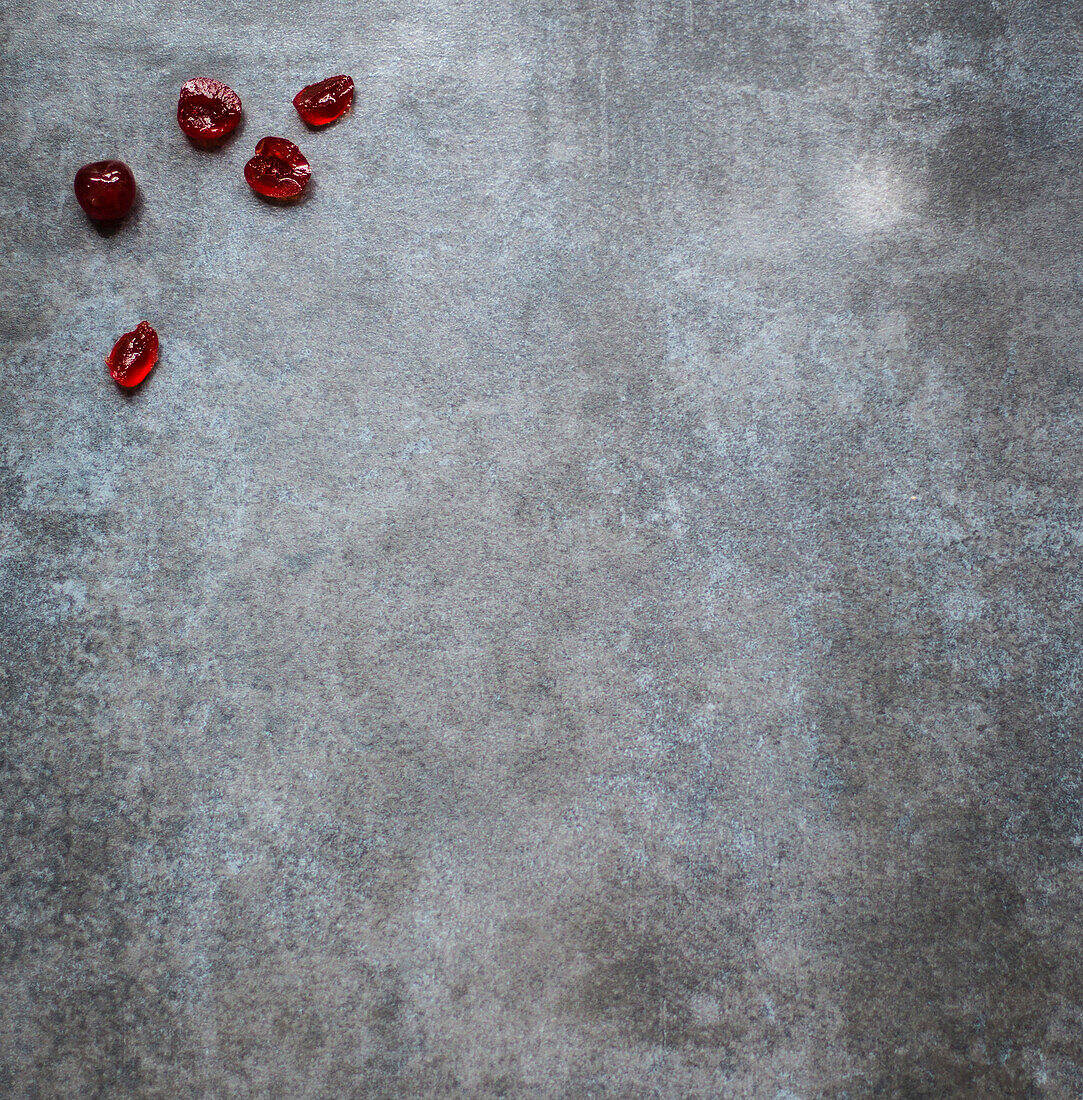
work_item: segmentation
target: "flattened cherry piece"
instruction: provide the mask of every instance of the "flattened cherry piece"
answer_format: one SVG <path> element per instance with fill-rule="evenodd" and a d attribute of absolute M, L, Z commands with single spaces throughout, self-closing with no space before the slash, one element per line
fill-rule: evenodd
<path fill-rule="evenodd" d="M 77 172 L 74 182 L 74 191 L 80 206 L 91 219 L 103 221 L 119 219 L 128 213 L 135 197 L 136 187 L 134 176 L 129 167 L 119 160 L 104 160 L 85 165 Z"/>
<path fill-rule="evenodd" d="M 215 79 L 207 77 L 196 77 L 186 82 L 181 88 L 177 112 L 178 123 L 185 134 L 194 141 L 204 144 L 217 142 L 232 132 L 239 123 L 242 113 L 241 99 L 231 88 Z"/>
<path fill-rule="evenodd" d="M 126 388 L 135 387 L 144 380 L 158 360 L 159 340 L 157 333 L 145 320 L 138 324 L 136 329 L 121 336 L 105 361 L 115 382 Z"/>
<path fill-rule="evenodd" d="M 308 161 L 294 143 L 280 137 L 266 136 L 260 140 L 255 149 L 255 156 L 248 161 L 244 169 L 244 176 L 250 187 L 260 195 L 275 199 L 296 199 L 307 185 L 311 176 L 311 169 Z"/>
<path fill-rule="evenodd" d="M 303 121 L 312 126 L 324 126 L 336 120 L 349 110 L 353 102 L 354 84 L 351 77 L 344 75 L 338 75 L 307 86 L 301 90 L 293 100 L 294 105 Z"/>

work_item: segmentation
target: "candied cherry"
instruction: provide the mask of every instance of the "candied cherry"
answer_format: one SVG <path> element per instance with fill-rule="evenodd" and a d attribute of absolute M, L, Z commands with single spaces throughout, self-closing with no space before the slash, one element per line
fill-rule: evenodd
<path fill-rule="evenodd" d="M 214 143 L 224 138 L 236 128 L 242 116 L 242 105 L 239 96 L 231 88 L 217 80 L 207 77 L 197 77 L 187 81 L 181 88 L 177 111 L 178 123 L 185 134 L 191 139 L 199 143 Z"/>
<path fill-rule="evenodd" d="M 349 110 L 352 104 L 354 93 L 354 84 L 350 76 L 338 75 L 307 86 L 301 90 L 293 100 L 294 105 L 303 121 L 310 126 L 324 126 L 336 120 Z"/>
<path fill-rule="evenodd" d="M 104 160 L 85 165 L 77 171 L 74 182 L 74 191 L 80 206 L 91 219 L 103 221 L 114 220 L 124 217 L 130 209 L 136 193 L 136 185 L 133 173 L 127 165 L 118 160 Z"/>
<path fill-rule="evenodd" d="M 244 175 L 250 187 L 262 196 L 275 199 L 296 199 L 307 185 L 311 176 L 310 164 L 296 145 L 286 139 L 267 135 L 255 146 L 255 155 L 245 164 Z"/>
<path fill-rule="evenodd" d="M 121 336 L 105 361 L 115 382 L 126 388 L 135 387 L 144 380 L 158 360 L 159 340 L 157 333 L 145 320 L 138 324 L 136 329 Z"/>

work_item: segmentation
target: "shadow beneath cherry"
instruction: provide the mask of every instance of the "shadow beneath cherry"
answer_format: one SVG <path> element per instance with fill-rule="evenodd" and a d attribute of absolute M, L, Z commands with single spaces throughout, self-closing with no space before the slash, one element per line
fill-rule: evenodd
<path fill-rule="evenodd" d="M 158 360 L 150 372 L 141 382 L 134 386 L 122 386 L 113 379 L 107 364 L 104 369 L 107 381 L 119 395 L 122 401 L 127 405 L 135 404 L 145 395 L 153 389 L 155 384 L 154 380 L 157 374 L 162 368 L 162 359 L 160 355 Z"/>
<path fill-rule="evenodd" d="M 137 184 L 135 196 L 128 212 L 120 218 L 105 220 L 88 219 L 97 235 L 104 239 L 112 238 L 125 228 L 135 227 L 139 222 L 143 206 L 143 196 L 142 189 Z"/>
<path fill-rule="evenodd" d="M 329 130 L 334 128 L 344 120 L 350 117 L 353 113 L 353 107 L 351 106 L 341 115 L 329 122 L 317 124 L 310 123 L 298 114 L 298 117 L 305 129 L 310 133 L 317 133 Z"/>
<path fill-rule="evenodd" d="M 315 188 L 315 179 L 313 175 L 302 192 L 297 197 L 281 199 L 264 195 L 250 188 L 252 194 L 264 204 L 273 207 L 285 208 L 302 206 L 308 202 L 311 195 Z"/>

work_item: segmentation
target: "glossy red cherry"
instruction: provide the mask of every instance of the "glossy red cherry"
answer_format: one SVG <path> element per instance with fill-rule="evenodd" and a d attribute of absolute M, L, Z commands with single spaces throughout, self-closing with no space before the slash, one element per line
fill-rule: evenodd
<path fill-rule="evenodd" d="M 186 82 L 181 88 L 177 112 L 178 124 L 188 137 L 199 143 L 211 143 L 219 141 L 233 131 L 241 119 L 242 107 L 240 98 L 231 88 L 215 79 L 207 77 L 196 77 Z"/>
<path fill-rule="evenodd" d="M 338 75 L 307 86 L 301 90 L 293 100 L 294 105 L 303 121 L 311 126 L 324 126 L 341 117 L 352 105 L 354 93 L 354 84 L 351 78 L 345 75 Z"/>
<path fill-rule="evenodd" d="M 74 191 L 80 205 L 87 215 L 94 220 L 114 220 L 125 216 L 131 207 L 136 191 L 134 175 L 126 164 L 118 160 L 104 160 L 85 165 L 77 172 L 74 182 Z"/>
<path fill-rule="evenodd" d="M 255 149 L 255 156 L 248 161 L 244 169 L 244 176 L 250 187 L 260 195 L 276 199 L 296 199 L 307 185 L 311 176 L 310 164 L 296 145 L 284 138 L 268 136 L 261 139 Z"/>
<path fill-rule="evenodd" d="M 105 361 L 109 368 L 111 376 L 120 386 L 128 388 L 136 386 L 143 381 L 157 362 L 159 350 L 159 339 L 157 333 L 146 321 L 141 321 L 136 329 L 121 336 Z"/>

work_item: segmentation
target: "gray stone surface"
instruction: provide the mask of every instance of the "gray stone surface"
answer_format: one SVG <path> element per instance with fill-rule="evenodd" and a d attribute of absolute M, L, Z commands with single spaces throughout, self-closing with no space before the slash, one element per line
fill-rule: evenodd
<path fill-rule="evenodd" d="M 1083 1093 L 1083 895 L 1081 366 L 1083 6 L 1073 0 L 648 0 L 584 3 L 473 0 L 292 4 L 13 0 L 2 12 L 2 630 L 3 839 L 0 1094 L 13 1097 L 546 1098 L 1080 1097 Z M 244 98 L 244 129 L 219 153 L 193 150 L 174 124 L 177 88 L 197 73 L 224 78 Z M 292 210 L 262 204 L 240 173 L 263 133 L 295 138 L 314 164 L 312 193 Z M 139 210 L 113 234 L 90 226 L 70 192 L 76 168 L 107 155 L 127 160 L 142 186 Z M 141 390 L 119 393 L 100 364 L 117 335 L 145 317 L 161 334 L 162 362 Z M 357 109 L 329 131 L 306 132 L 289 102 L 301 84 L 344 70 L 358 80 Z"/>

